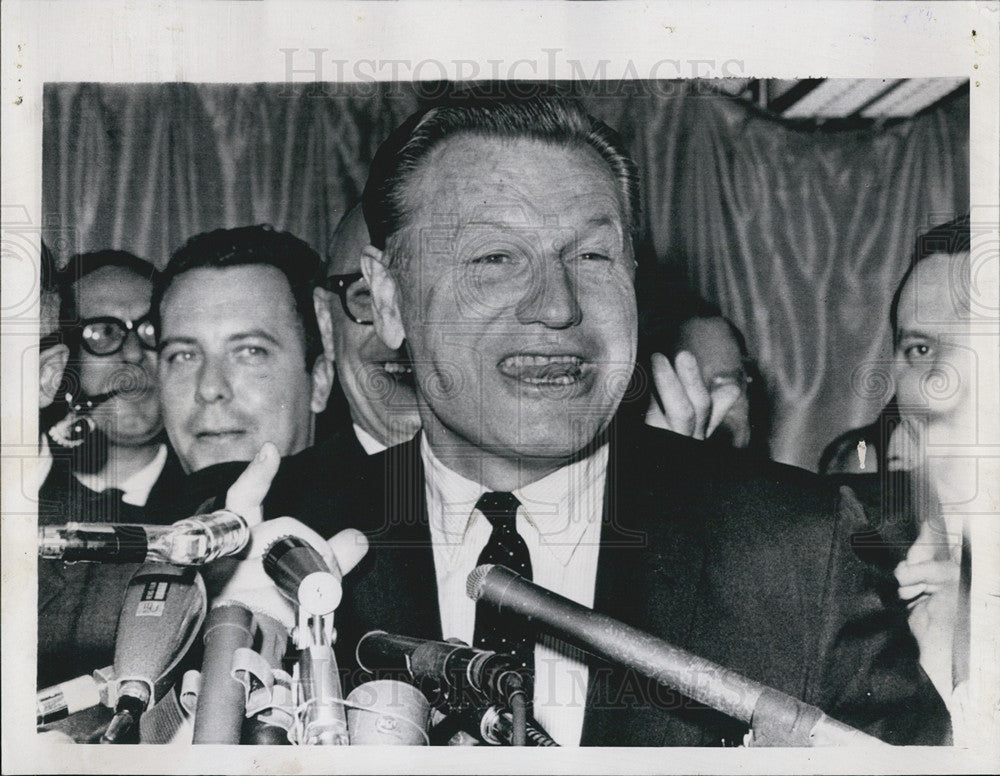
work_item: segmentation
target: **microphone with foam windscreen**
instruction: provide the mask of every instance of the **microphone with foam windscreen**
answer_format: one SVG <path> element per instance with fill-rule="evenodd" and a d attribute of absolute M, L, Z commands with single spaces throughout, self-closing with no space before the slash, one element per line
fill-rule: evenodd
<path fill-rule="evenodd" d="M 792 746 L 845 745 L 866 746 L 886 746 L 878 739 L 827 716 L 819 709 L 722 666 L 683 650 L 638 629 L 587 608 L 526 580 L 507 568 L 497 565 L 481 565 L 468 577 L 467 592 L 472 599 L 488 602 L 502 611 L 528 618 L 538 627 L 597 656 L 630 668 L 701 703 L 751 725 L 756 744 Z"/>
<path fill-rule="evenodd" d="M 109 693 L 116 712 L 102 739 L 102 743 L 120 743 L 137 723 L 141 715 L 164 691 L 168 676 L 188 651 L 204 619 L 207 600 L 205 587 L 200 575 L 194 570 L 159 564 L 148 564 L 139 568 L 128 583 L 119 620 L 115 646 L 114 679 L 109 685 Z"/>

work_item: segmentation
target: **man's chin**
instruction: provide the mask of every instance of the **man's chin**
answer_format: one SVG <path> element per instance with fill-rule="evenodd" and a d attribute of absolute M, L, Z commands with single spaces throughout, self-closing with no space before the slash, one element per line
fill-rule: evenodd
<path fill-rule="evenodd" d="M 225 445 L 213 443 L 209 444 L 196 442 L 185 451 L 184 457 L 190 471 L 198 471 L 219 464 L 231 462 L 248 462 L 253 459 L 261 445 L 252 442 L 244 441 L 239 444 Z"/>
<path fill-rule="evenodd" d="M 132 428 L 123 428 L 120 424 L 111 429 L 101 427 L 111 443 L 119 447 L 145 447 L 162 442 L 163 425 L 147 426 Z"/>

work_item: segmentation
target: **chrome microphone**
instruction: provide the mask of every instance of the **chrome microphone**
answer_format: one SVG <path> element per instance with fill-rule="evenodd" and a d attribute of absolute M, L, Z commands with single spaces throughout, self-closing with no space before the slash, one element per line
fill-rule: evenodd
<path fill-rule="evenodd" d="M 40 527 L 38 533 L 38 554 L 41 558 L 74 562 L 81 561 L 105 563 L 162 563 L 180 566 L 197 566 L 209 563 L 221 557 L 239 553 L 247 546 L 250 536 L 250 526 L 242 516 L 227 510 L 219 510 L 208 514 L 196 515 L 168 525 L 69 522 L 62 525 Z"/>
<path fill-rule="evenodd" d="M 314 547 L 298 537 L 286 536 L 274 542 L 265 553 L 263 560 L 264 569 L 283 594 L 298 605 L 298 623 L 293 632 L 293 638 L 300 655 L 298 665 L 299 715 L 298 738 L 300 744 L 349 745 L 349 741 L 342 689 L 333 646 L 335 639 L 333 615 L 342 595 L 340 568 L 333 569 Z"/>

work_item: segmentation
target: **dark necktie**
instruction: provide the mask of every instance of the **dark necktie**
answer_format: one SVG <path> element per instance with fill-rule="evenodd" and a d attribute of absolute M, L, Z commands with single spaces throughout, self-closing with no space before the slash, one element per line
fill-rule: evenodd
<path fill-rule="evenodd" d="M 142 522 L 143 509 L 123 502 L 124 491 L 116 488 L 109 488 L 99 492 L 92 491 L 81 485 L 79 497 L 80 501 L 76 506 L 76 519 L 82 522 L 98 522 L 123 523 Z"/>
<path fill-rule="evenodd" d="M 532 570 L 529 552 L 526 543 L 516 530 L 516 511 L 521 502 L 509 492 L 488 492 L 483 494 L 475 507 L 486 516 L 493 528 L 491 535 L 479 557 L 478 564 L 496 564 L 505 566 L 528 580 L 532 580 Z M 526 671 L 529 679 L 534 668 L 534 634 L 532 628 L 524 618 L 498 612 L 494 606 L 481 601 L 477 603 L 474 644 L 476 648 L 489 650 L 512 655 Z"/>

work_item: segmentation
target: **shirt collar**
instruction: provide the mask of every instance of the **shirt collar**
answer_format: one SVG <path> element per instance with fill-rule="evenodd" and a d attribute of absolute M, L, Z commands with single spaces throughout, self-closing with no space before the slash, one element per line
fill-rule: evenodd
<path fill-rule="evenodd" d="M 154 485 L 159 477 L 165 464 L 167 456 L 167 446 L 161 443 L 152 461 L 117 485 L 107 482 L 106 477 L 100 474 L 76 474 L 77 479 L 85 486 L 96 492 L 102 492 L 110 487 L 116 487 L 123 492 L 122 502 L 136 506 L 144 506 Z"/>
<path fill-rule="evenodd" d="M 599 522 L 603 514 L 603 501 L 608 458 L 608 445 L 606 441 L 592 453 L 524 487 L 512 491 L 522 504 L 518 512 L 538 534 L 531 543 L 544 547 L 564 566 L 568 564 L 583 537 L 595 520 Z M 457 547 L 462 544 L 473 521 L 487 519 L 474 509 L 476 504 L 487 488 L 453 471 L 440 461 L 431 448 L 426 435 L 422 433 L 420 447 L 431 502 L 441 504 L 441 512 L 429 516 L 447 544 Z"/>
<path fill-rule="evenodd" d="M 387 447 L 364 429 L 355 423 L 353 426 L 354 433 L 362 447 L 368 455 L 373 455 L 381 452 L 387 449 Z"/>

